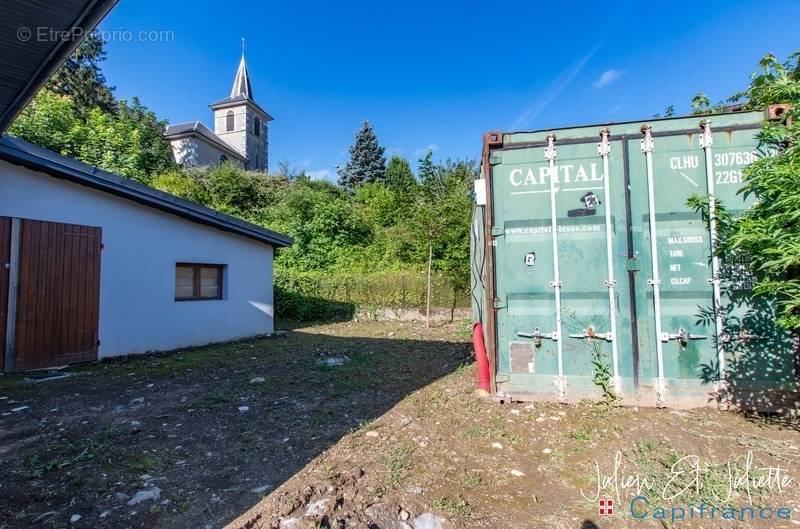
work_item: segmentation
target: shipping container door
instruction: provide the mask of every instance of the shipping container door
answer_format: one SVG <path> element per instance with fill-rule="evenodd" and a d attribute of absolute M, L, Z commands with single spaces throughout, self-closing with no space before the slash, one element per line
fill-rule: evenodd
<path fill-rule="evenodd" d="M 555 208 L 558 244 L 554 253 L 552 234 L 550 168 L 543 146 L 499 151 L 494 154 L 493 183 L 495 251 L 497 274 L 498 369 L 500 390 L 512 393 L 542 393 L 550 397 L 558 395 L 569 398 L 569 393 L 592 394 L 599 390 L 593 382 L 593 360 L 598 359 L 613 373 L 611 349 L 612 340 L 621 340 L 620 330 L 629 326 L 629 320 L 618 321 L 616 333 L 611 327 L 606 230 L 606 205 L 603 164 L 597 150 L 597 141 L 556 146 Z M 625 271 L 626 246 L 624 234 L 624 200 L 612 201 L 611 222 L 612 259 L 617 273 Z M 618 143 L 609 158 L 612 180 L 609 185 L 623 189 L 623 175 L 620 147 Z M 631 379 L 633 372 L 629 355 L 617 365 L 621 375 Z M 560 314 L 556 308 L 556 259 L 558 263 L 560 283 Z M 619 289 L 613 303 L 619 309 Z M 561 329 L 555 316 L 561 314 Z"/>
<path fill-rule="evenodd" d="M 658 385 L 661 378 L 661 398 L 666 400 L 666 387 L 674 396 L 699 397 L 713 388 L 713 373 L 717 364 L 715 341 L 716 328 L 713 313 L 710 256 L 710 236 L 708 226 L 700 214 L 690 210 L 686 205 L 690 195 L 707 195 L 704 154 L 699 145 L 699 133 L 660 136 L 655 129 L 651 140 L 637 140 L 629 145 L 630 150 L 639 154 L 631 157 L 632 207 L 639 224 L 640 273 L 637 286 L 643 301 L 639 316 L 640 336 L 645 337 L 642 383 L 659 393 Z M 647 160 L 648 155 L 652 157 L 649 170 Z"/>
<path fill-rule="evenodd" d="M 17 299 L 15 342 L 16 370 L 34 369 L 97 359 L 98 340 L 101 228 L 95 227 L 23 219 L 21 225 L 19 255 L 19 285 Z"/>

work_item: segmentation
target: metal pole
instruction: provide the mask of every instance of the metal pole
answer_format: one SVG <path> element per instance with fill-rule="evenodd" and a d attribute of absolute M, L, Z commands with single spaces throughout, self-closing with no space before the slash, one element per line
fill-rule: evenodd
<path fill-rule="evenodd" d="M 549 284 L 554 288 L 556 327 L 554 334 L 557 350 L 558 374 L 554 382 L 558 392 L 559 402 L 566 402 L 566 383 L 564 375 L 563 352 L 561 337 L 562 318 L 561 311 L 561 296 L 560 292 L 561 286 L 559 263 L 556 202 L 556 180 L 557 176 L 555 162 L 556 154 L 555 143 L 556 135 L 550 134 L 547 138 L 547 146 L 545 150 L 545 158 L 549 163 L 550 191 L 551 225 L 554 280 Z"/>
<path fill-rule="evenodd" d="M 606 128 L 601 131 L 601 141 L 598 147 L 598 152 L 602 159 L 603 165 L 604 204 L 607 260 L 607 279 L 605 283 L 608 289 L 609 299 L 611 344 L 612 350 L 613 382 L 615 393 L 620 397 L 623 390 L 621 377 L 619 373 L 617 337 L 616 332 L 617 323 L 616 318 L 616 297 L 615 293 L 616 281 L 614 277 L 613 262 L 613 245 L 612 234 L 610 181 L 609 164 L 609 156 L 611 148 L 609 139 L 610 135 L 610 130 Z"/>
<path fill-rule="evenodd" d="M 17 368 L 16 363 L 16 328 L 19 282 L 19 269 L 21 234 L 21 219 L 15 217 L 11 219 L 11 231 L 9 269 L 9 286 L 7 302 L 7 322 L 0 322 L 0 324 L 6 324 L 6 340 L 5 351 L 1 352 L 5 355 L 5 362 L 4 371 L 7 373 L 15 372 Z"/>
<path fill-rule="evenodd" d="M 718 220 L 716 210 L 715 183 L 714 184 L 712 149 L 713 139 L 709 120 L 704 120 L 699 124 L 702 131 L 700 138 L 700 146 L 704 151 L 705 157 L 709 212 L 709 222 L 712 258 L 711 259 L 712 276 L 711 281 L 713 289 L 713 306 L 715 315 L 716 331 L 716 345 L 718 357 L 718 363 L 719 379 L 717 391 L 724 399 L 726 391 L 726 385 L 725 354 L 723 345 L 724 325 L 721 307 L 721 286 L 720 259 L 717 252 L 718 238 Z"/>
<path fill-rule="evenodd" d="M 663 358 L 660 294 L 660 287 L 661 281 L 659 277 L 657 243 L 657 233 L 653 166 L 652 155 L 654 144 L 651 133 L 651 128 L 648 124 L 642 127 L 644 137 L 641 141 L 641 150 L 645 154 L 648 190 L 649 224 L 649 228 L 651 251 L 652 277 L 648 282 L 653 288 L 654 313 L 655 321 L 657 362 L 658 376 L 656 380 L 656 404 L 659 408 L 665 406 L 666 383 Z"/>

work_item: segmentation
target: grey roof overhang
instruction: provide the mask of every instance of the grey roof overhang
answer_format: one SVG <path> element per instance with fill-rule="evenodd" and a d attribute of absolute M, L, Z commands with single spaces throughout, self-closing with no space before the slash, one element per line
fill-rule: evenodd
<path fill-rule="evenodd" d="M 0 134 L 4 132 L 39 89 L 63 63 L 86 36 L 98 24 L 117 2 L 116 0 L 4 0 L 0 4 Z"/>
<path fill-rule="evenodd" d="M 227 144 L 205 125 L 198 121 L 183 123 L 168 126 L 164 137 L 167 141 L 189 137 L 197 137 L 206 141 L 235 158 L 243 162 L 247 162 L 249 160 Z"/>
<path fill-rule="evenodd" d="M 170 194 L 162 192 L 118 175 L 96 168 L 16 138 L 4 136 L 0 140 L 0 159 L 21 166 L 124 198 L 182 217 L 195 222 L 247 237 L 251 239 L 277 247 L 288 247 L 294 242 L 290 237 L 261 227 Z"/>

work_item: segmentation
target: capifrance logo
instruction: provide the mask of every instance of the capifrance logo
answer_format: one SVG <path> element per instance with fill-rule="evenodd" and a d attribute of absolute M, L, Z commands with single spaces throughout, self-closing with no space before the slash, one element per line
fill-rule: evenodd
<path fill-rule="evenodd" d="M 788 520 L 792 518 L 792 508 L 788 506 L 755 506 L 750 504 L 717 506 L 704 502 L 697 504 L 678 504 L 666 507 L 658 506 L 651 506 L 648 496 L 636 496 L 630 501 L 628 511 L 632 519 L 643 521 L 648 519 L 657 520 L 668 520 L 674 523 L 687 520 L 720 520 L 743 521 L 766 520 Z"/>

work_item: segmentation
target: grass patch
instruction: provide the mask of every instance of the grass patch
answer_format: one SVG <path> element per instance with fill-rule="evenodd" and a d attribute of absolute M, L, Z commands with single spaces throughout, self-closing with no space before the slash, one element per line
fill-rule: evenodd
<path fill-rule="evenodd" d="M 238 399 L 240 392 L 231 386 L 226 388 L 221 388 L 215 391 L 194 399 L 189 407 L 210 411 L 220 409 L 232 404 Z"/>
<path fill-rule="evenodd" d="M 451 517 L 455 517 L 464 518 L 469 517 L 472 513 L 472 509 L 468 502 L 464 498 L 460 497 L 453 499 L 445 497 L 441 497 L 433 500 L 432 504 L 434 508 L 439 510 Z"/>
<path fill-rule="evenodd" d="M 350 431 L 349 435 L 353 437 L 358 437 L 363 435 L 370 431 L 376 430 L 378 428 L 377 424 L 373 421 L 361 421 L 359 425 Z"/>
<path fill-rule="evenodd" d="M 461 485 L 467 488 L 474 488 L 484 484 L 485 482 L 482 475 L 478 472 L 472 471 L 473 472 L 468 472 L 463 475 L 461 481 Z"/>
<path fill-rule="evenodd" d="M 484 439 L 488 438 L 492 433 L 480 426 L 471 426 L 461 432 L 461 436 L 467 439 Z"/>
<path fill-rule="evenodd" d="M 390 450 L 390 452 L 381 460 L 387 472 L 386 483 L 389 488 L 396 488 L 402 485 L 408 473 L 413 467 L 413 463 L 411 457 L 413 453 L 413 449 L 407 445 L 403 444 L 398 444 Z"/>

